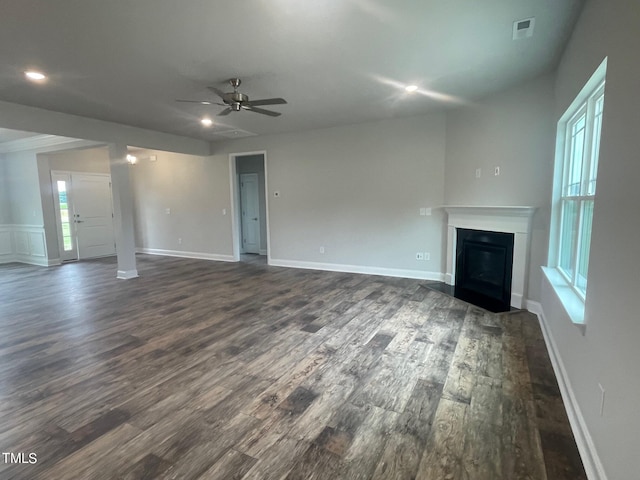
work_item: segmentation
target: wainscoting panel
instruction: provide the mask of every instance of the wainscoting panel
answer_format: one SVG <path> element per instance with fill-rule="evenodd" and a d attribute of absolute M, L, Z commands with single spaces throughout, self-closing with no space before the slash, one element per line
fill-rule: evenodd
<path fill-rule="evenodd" d="M 51 263 L 47 257 L 44 227 L 40 225 L 7 225 L 0 225 L 0 263 L 17 262 L 45 266 L 49 266 Z M 58 264 L 58 261 L 52 264 Z"/>

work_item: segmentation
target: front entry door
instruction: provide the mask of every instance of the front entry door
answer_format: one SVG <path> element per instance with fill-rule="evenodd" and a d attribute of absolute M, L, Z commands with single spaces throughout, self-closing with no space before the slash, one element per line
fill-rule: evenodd
<path fill-rule="evenodd" d="M 64 260 L 82 259 L 112 255 L 116 254 L 114 231 L 110 176 L 101 174 L 68 173 L 56 172 L 51 175 L 57 188 L 59 201 L 56 209 L 62 258 Z M 66 190 L 66 195 L 61 195 L 61 186 Z M 61 201 L 66 199 L 66 205 Z M 60 183 L 64 179 L 64 184 Z"/>
<path fill-rule="evenodd" d="M 242 245 L 244 253 L 253 253 L 258 254 L 260 249 L 260 232 L 259 209 L 259 191 L 258 174 L 254 173 L 240 175 L 240 189 L 242 220 Z"/>
<path fill-rule="evenodd" d="M 78 255 L 80 259 L 112 255 L 116 254 L 113 220 L 113 215 L 110 178 L 108 175 L 78 174 L 73 173 L 72 178 L 73 199 L 76 225 L 78 249 Z"/>

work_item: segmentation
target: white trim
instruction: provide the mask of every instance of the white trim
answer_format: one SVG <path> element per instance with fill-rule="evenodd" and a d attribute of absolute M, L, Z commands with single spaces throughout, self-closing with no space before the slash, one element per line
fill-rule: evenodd
<path fill-rule="evenodd" d="M 488 206 L 452 205 L 443 207 L 448 215 L 447 226 L 447 245 L 445 278 L 447 284 L 455 286 L 457 229 L 461 228 L 479 230 L 512 233 L 514 237 L 511 294 L 510 305 L 516 308 L 522 308 L 527 289 L 529 266 L 529 255 L 531 239 L 531 226 L 536 207 L 528 206 Z"/>
<path fill-rule="evenodd" d="M 0 253 L 0 263 L 5 263 L 16 262 L 42 266 L 50 266 L 51 264 L 47 257 L 45 232 L 43 225 L 31 225 L 5 224 L 0 226 L 0 234 L 2 237 L 2 250 Z"/>
<path fill-rule="evenodd" d="M 585 315 L 585 302 L 576 292 L 572 286 L 556 268 L 542 266 L 541 268 L 544 275 L 562 306 L 572 323 L 583 328 L 586 328 Z"/>
<path fill-rule="evenodd" d="M 259 255 L 266 256 L 267 254 L 267 250 L 265 249 L 260 249 L 259 251 Z"/>
<path fill-rule="evenodd" d="M 562 397 L 576 442 L 587 476 L 588 480 L 607 480 L 606 474 L 596 449 L 573 390 L 559 351 L 548 326 L 541 303 L 536 302 L 527 302 L 538 308 L 540 312 L 531 312 L 537 314 L 552 365 L 558 382 Z"/>
<path fill-rule="evenodd" d="M 231 206 L 230 210 L 232 225 L 232 244 L 234 261 L 238 262 L 240 259 L 240 219 L 236 207 L 239 203 L 239 194 L 236 164 L 236 158 L 245 156 L 262 155 L 263 159 L 264 168 L 266 223 L 267 245 L 266 256 L 267 254 L 267 263 L 270 264 L 271 252 L 270 218 L 269 211 L 269 197 L 267 157 L 267 150 L 254 151 L 231 153 L 229 155 L 230 189 L 230 198 Z"/>
<path fill-rule="evenodd" d="M 280 259 L 271 259 L 269 265 L 274 266 L 327 271 L 350 273 L 407 278 L 437 281 L 443 281 L 444 277 L 442 273 L 416 270 L 399 269 L 382 267 L 365 266 L 338 264 L 323 263 Z"/>
<path fill-rule="evenodd" d="M 161 249 L 143 248 L 136 248 L 136 252 L 145 254 L 176 257 L 209 260 L 227 262 L 237 262 L 233 255 L 212 254 L 208 253 L 182 251 Z"/>
<path fill-rule="evenodd" d="M 137 269 L 133 269 L 131 270 L 118 270 L 117 273 L 117 279 L 127 280 L 128 279 L 137 278 L 138 274 Z"/>
<path fill-rule="evenodd" d="M 537 315 L 540 315 L 542 311 L 542 306 L 539 302 L 527 299 L 524 302 L 524 308 L 530 312 Z"/>
<path fill-rule="evenodd" d="M 14 256 L 13 261 L 15 262 L 32 265 L 37 266 L 47 267 L 51 266 L 46 258 L 33 257 L 26 255 L 18 254 Z"/>

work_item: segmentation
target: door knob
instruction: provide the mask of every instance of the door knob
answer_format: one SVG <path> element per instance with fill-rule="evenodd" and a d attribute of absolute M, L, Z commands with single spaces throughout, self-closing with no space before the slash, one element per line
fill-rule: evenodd
<path fill-rule="evenodd" d="M 251 220 L 257 221 L 259 219 L 256 217 Z"/>
<path fill-rule="evenodd" d="M 84 221 L 80 220 L 76 220 L 76 223 L 84 223 Z"/>

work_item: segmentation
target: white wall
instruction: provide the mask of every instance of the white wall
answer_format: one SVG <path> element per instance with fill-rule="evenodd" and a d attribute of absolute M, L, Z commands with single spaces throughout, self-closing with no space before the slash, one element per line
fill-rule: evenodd
<path fill-rule="evenodd" d="M 640 429 L 640 382 L 637 369 L 640 364 L 639 278 L 640 264 L 637 244 L 640 237 L 640 217 L 637 212 L 640 201 L 640 161 L 638 151 L 638 127 L 640 123 L 640 63 L 638 59 L 640 12 L 637 2 L 618 0 L 592 0 L 587 2 L 560 64 L 556 85 L 556 119 L 560 117 L 604 58 L 608 56 L 608 65 L 603 126 L 593 226 L 586 309 L 586 330 L 584 334 L 570 322 L 548 284 L 543 279 L 542 300 L 545 322 L 553 338 L 584 421 L 609 480 L 638 478 L 638 441 Z M 600 393 L 598 382 L 606 389 L 604 414 L 600 417 Z"/>
<path fill-rule="evenodd" d="M 0 153 L 0 225 L 9 224 L 11 223 L 11 213 L 9 196 L 8 189 L 8 174 L 6 165 L 4 159 L 4 155 Z"/>
<path fill-rule="evenodd" d="M 6 153 L 4 162 L 12 224 L 27 225 L 43 225 L 42 207 L 40 197 L 40 193 L 36 155 L 33 151 Z"/>
<path fill-rule="evenodd" d="M 419 216 L 419 208 L 441 206 L 444 198 L 445 114 L 436 114 L 428 116 L 398 119 L 297 133 L 249 138 L 214 145 L 217 160 L 225 162 L 228 154 L 263 150 L 267 150 L 267 167 L 272 263 L 288 262 L 325 265 L 356 266 L 366 269 L 391 269 L 390 273 L 430 276 L 430 272 L 442 273 L 443 219 L 441 210 L 436 209 L 430 217 Z M 427 262 L 415 260 L 415 252 L 430 252 L 431 260 Z M 321 246 L 325 247 L 325 255 L 318 252 Z M 280 197 L 274 197 L 274 191 L 280 192 Z"/>
<path fill-rule="evenodd" d="M 160 253 L 185 254 L 207 258 L 232 260 L 229 163 L 227 158 L 216 158 L 188 155 L 152 150 L 136 151 L 139 162 L 131 167 L 135 206 L 136 244 L 139 249 Z M 157 159 L 154 163 L 148 159 L 153 154 Z M 170 214 L 165 213 L 170 208 Z"/>
<path fill-rule="evenodd" d="M 95 173 L 110 174 L 108 147 L 102 147 L 71 150 L 47 154 L 50 170 L 65 171 L 72 171 L 88 173 Z"/>
<path fill-rule="evenodd" d="M 555 78 L 551 75 L 547 75 L 491 96 L 472 106 L 450 111 L 447 115 L 445 181 L 445 203 L 449 205 L 532 206 L 539 207 L 533 219 L 530 265 L 527 298 L 539 302 L 541 274 L 539 266 L 546 265 L 555 140 L 553 91 Z M 500 176 L 494 176 L 494 168 L 500 166 Z M 481 177 L 476 179 L 476 171 L 481 168 Z"/>
<path fill-rule="evenodd" d="M 46 238 L 43 223 L 44 218 L 40 192 L 40 181 L 36 153 L 32 151 L 8 153 L 4 154 L 3 164 L 4 184 L 6 188 L 5 197 L 8 207 L 3 209 L 9 212 L 7 224 L 1 225 L 0 232 L 0 262 L 17 261 L 42 265 L 48 265 Z"/>

